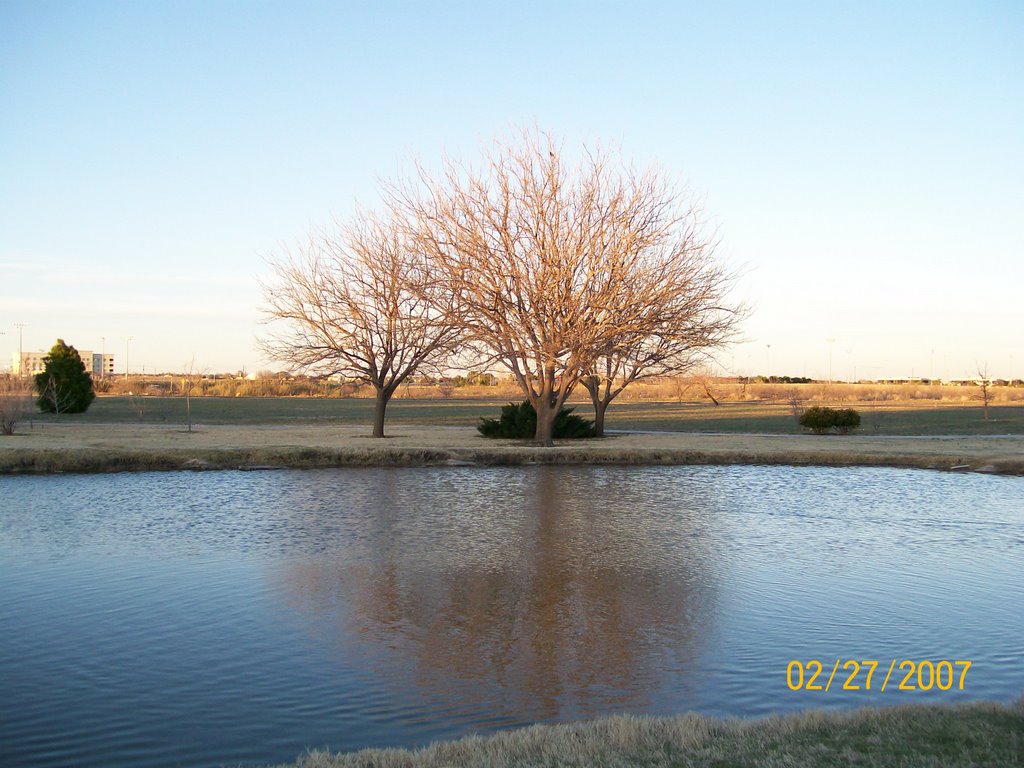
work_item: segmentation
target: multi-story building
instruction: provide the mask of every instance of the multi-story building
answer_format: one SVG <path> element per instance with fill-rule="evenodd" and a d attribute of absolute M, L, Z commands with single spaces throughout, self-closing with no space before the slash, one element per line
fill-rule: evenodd
<path fill-rule="evenodd" d="M 19 355 L 18 351 L 12 354 L 12 373 L 16 375 L 34 375 L 43 371 L 45 366 L 44 359 L 47 353 L 45 352 L 24 352 Z"/>
<path fill-rule="evenodd" d="M 24 352 L 19 355 L 18 351 L 12 354 L 12 373 L 16 375 L 34 375 L 41 372 L 45 369 L 45 359 L 47 352 L 41 351 L 37 352 Z M 87 372 L 93 375 L 102 376 L 114 375 L 114 355 L 107 353 L 94 353 L 88 350 L 77 350 Z"/>
<path fill-rule="evenodd" d="M 94 375 L 102 376 L 109 376 L 114 374 L 114 355 L 109 353 L 91 353 L 91 365 L 86 362 L 86 369 Z M 84 353 L 83 354 L 83 362 L 85 362 Z"/>

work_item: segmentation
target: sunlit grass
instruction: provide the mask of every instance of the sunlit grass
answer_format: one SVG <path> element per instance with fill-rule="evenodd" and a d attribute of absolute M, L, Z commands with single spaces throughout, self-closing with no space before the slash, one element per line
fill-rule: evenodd
<path fill-rule="evenodd" d="M 625 401 L 613 403 L 607 414 L 607 430 L 797 434 L 801 432 L 791 405 L 758 401 L 728 402 L 716 407 L 711 403 Z M 843 407 L 855 407 L 862 415 L 861 435 L 915 435 L 1024 434 L 1024 405 L 991 405 L 987 421 L 980 406 L 921 401 L 917 403 L 852 403 Z M 372 421 L 374 401 L 363 398 L 228 398 L 208 397 L 191 399 L 193 422 L 212 424 L 282 424 L 326 422 L 344 425 L 368 424 Z M 82 423 L 128 423 L 183 424 L 187 421 L 183 397 L 137 397 L 99 397 L 85 414 L 61 417 L 34 415 L 34 420 L 45 423 L 61 420 Z M 476 426 L 480 417 L 495 417 L 506 400 L 453 399 L 394 400 L 388 409 L 389 424 L 452 426 Z M 579 414 L 588 417 L 592 412 L 588 402 L 573 403 Z"/>
<path fill-rule="evenodd" d="M 1024 710 L 1020 701 L 1013 705 L 977 703 L 954 706 L 920 705 L 860 709 L 852 712 L 808 712 L 759 720 L 721 720 L 690 714 L 667 718 L 619 716 L 589 722 L 558 725 L 544 725 L 433 744 L 420 750 L 374 749 L 345 754 L 309 753 L 292 765 L 308 768 L 434 768 L 445 766 L 480 766 L 486 768 L 523 768 L 537 766 L 586 766 L 659 768 L 673 766 L 749 768 L 782 768 L 846 766 L 924 768 L 983 766 L 1021 766 L 1024 762 Z"/>

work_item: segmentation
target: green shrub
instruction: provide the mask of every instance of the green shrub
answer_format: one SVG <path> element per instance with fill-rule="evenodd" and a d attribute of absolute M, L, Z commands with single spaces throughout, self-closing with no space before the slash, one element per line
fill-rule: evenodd
<path fill-rule="evenodd" d="M 800 426 L 810 430 L 817 434 L 822 434 L 830 430 L 832 426 L 832 409 L 817 406 L 806 409 L 800 417 L 799 422 Z"/>
<path fill-rule="evenodd" d="M 840 409 L 835 411 L 833 427 L 842 434 L 846 434 L 860 426 L 861 418 L 858 412 L 852 409 Z"/>
<path fill-rule="evenodd" d="M 36 402 L 41 411 L 56 414 L 85 412 L 95 397 L 92 381 L 76 349 L 72 346 L 66 344 L 63 339 L 58 339 L 44 359 L 45 370 L 33 377 L 38 396 Z"/>
<path fill-rule="evenodd" d="M 799 422 L 801 426 L 812 431 L 817 434 L 823 434 L 833 429 L 842 434 L 846 434 L 860 426 L 861 418 L 858 412 L 852 409 L 836 409 L 816 406 L 807 409 L 801 416 Z"/>
<path fill-rule="evenodd" d="M 518 404 L 512 403 L 502 407 L 499 419 L 480 418 L 481 423 L 476 427 L 479 433 L 488 438 L 526 439 L 534 438 L 536 431 L 536 411 L 530 402 L 524 401 Z M 573 408 L 563 407 L 554 420 L 552 438 L 557 439 L 570 439 L 595 437 L 594 422 L 572 414 Z"/>

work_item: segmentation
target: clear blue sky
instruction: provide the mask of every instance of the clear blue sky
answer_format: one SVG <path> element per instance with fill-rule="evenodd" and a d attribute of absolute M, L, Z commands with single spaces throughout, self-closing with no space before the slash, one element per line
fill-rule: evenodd
<path fill-rule="evenodd" d="M 640 163 L 656 162 L 701 194 L 721 233 L 723 258 L 746 269 L 737 294 L 754 308 L 743 329 L 746 340 L 719 356 L 726 370 L 827 377 L 831 350 L 833 377 L 967 376 L 986 364 L 993 375 L 1024 377 L 1024 3 L 1012 2 L 560 3 L 45 2 L 0 0 L 0 333 L 0 368 L 8 365 L 22 322 L 26 350 L 48 348 L 59 335 L 80 348 L 114 351 L 120 370 L 129 334 L 131 370 L 182 370 L 194 356 L 197 368 L 218 371 L 270 367 L 257 353 L 262 257 L 351 211 L 355 201 L 373 205 L 378 181 L 421 157 L 429 165 L 444 151 L 468 156 L 509 127 L 533 123 L 575 142 L 613 141 Z"/>

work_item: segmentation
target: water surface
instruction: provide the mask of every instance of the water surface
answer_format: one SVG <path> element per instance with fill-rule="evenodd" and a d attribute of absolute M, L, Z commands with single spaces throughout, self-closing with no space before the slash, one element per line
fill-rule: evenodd
<path fill-rule="evenodd" d="M 8 765 L 211 765 L 292 760 L 307 747 L 405 746 L 526 723 L 584 718 L 620 712 L 755 715 L 810 707 L 989 698 L 1007 701 L 1024 692 L 1024 479 L 869 468 L 703 467 L 530 467 L 127 474 L 0 478 L 0 743 Z M 820 694 L 788 690 L 785 673 L 790 659 L 971 659 L 964 692 L 832 691 Z"/>

